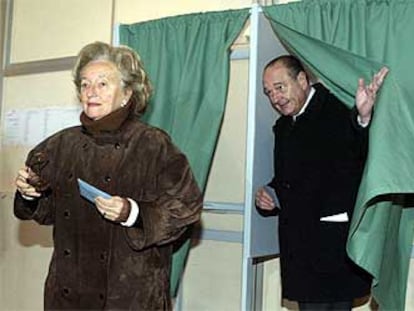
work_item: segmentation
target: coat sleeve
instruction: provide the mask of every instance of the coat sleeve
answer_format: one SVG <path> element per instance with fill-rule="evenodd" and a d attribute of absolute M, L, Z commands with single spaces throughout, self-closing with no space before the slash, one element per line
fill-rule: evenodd
<path fill-rule="evenodd" d="M 24 199 L 19 192 L 16 192 L 14 199 L 14 213 L 16 217 L 22 220 L 34 220 L 42 225 L 52 225 L 54 222 L 54 214 L 50 204 L 51 198 L 49 195 L 43 195 L 40 199 L 28 200 Z"/>
<path fill-rule="evenodd" d="M 342 118 L 338 117 L 333 119 L 335 124 L 330 127 L 336 126 L 336 129 L 332 131 L 331 139 L 327 145 L 331 147 L 326 152 L 329 159 L 327 169 L 325 169 L 323 178 L 325 193 L 320 216 L 328 216 L 332 213 L 338 213 L 346 211 L 351 216 L 352 214 L 366 160 L 368 149 L 369 127 L 361 127 L 357 122 L 357 113 L 356 109 L 352 109 L 348 113 L 344 113 Z"/>
<path fill-rule="evenodd" d="M 153 160 L 154 176 L 149 176 L 150 181 L 149 184 L 154 185 L 155 190 L 150 200 L 136 200 L 140 209 L 137 221 L 133 227 L 125 228 L 127 239 L 131 247 L 138 250 L 153 245 L 160 245 L 171 242 L 179 238 L 189 225 L 198 221 L 200 218 L 202 207 L 202 195 L 197 185 L 186 157 L 171 143 L 168 137 L 164 137 L 160 142 L 160 146 L 156 150 L 153 155 L 149 155 Z"/>
<path fill-rule="evenodd" d="M 34 220 L 42 225 L 52 225 L 54 222 L 54 217 L 53 198 L 51 189 L 47 188 L 42 191 L 42 197 L 31 200 L 28 200 L 22 197 L 20 193 L 16 191 L 14 199 L 14 213 L 17 218 L 24 220 Z M 49 140 L 46 140 L 29 152 L 25 164 L 30 168 L 48 184 L 52 178 L 52 166 L 51 162 L 52 157 L 50 151 L 49 144 Z"/>

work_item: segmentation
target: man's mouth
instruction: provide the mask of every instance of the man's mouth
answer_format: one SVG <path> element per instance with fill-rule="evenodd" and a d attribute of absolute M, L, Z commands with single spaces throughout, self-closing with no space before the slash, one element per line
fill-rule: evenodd
<path fill-rule="evenodd" d="M 274 104 L 274 105 L 279 107 L 282 108 L 286 107 L 289 103 L 289 101 L 287 100 L 285 101 L 280 101 Z"/>

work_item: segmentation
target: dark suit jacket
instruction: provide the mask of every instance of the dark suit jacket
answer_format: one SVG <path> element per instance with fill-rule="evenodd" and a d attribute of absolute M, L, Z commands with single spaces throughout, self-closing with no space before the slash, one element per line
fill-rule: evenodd
<path fill-rule="evenodd" d="M 368 130 L 356 125 L 356 111 L 350 110 L 325 88 L 320 84 L 315 84 L 316 91 L 304 113 L 293 123 L 291 117 L 281 116 L 274 125 L 275 139 L 275 174 L 271 185 L 277 192 L 281 205 L 279 231 L 281 258 L 282 296 L 292 300 L 313 302 L 342 301 L 364 296 L 369 292 L 370 278 L 347 258 L 345 247 L 350 222 L 323 222 L 320 218 L 345 212 L 351 218 L 367 152 L 368 140 Z"/>

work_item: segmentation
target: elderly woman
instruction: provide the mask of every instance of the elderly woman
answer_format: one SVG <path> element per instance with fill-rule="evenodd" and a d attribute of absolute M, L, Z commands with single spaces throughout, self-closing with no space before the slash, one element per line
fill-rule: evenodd
<path fill-rule="evenodd" d="M 48 138 L 37 146 L 29 153 L 25 167 L 19 170 L 15 183 L 17 188 L 14 206 L 15 215 L 22 220 L 34 220 L 41 224 L 54 226 L 54 250 L 45 284 L 44 309 L 118 309 L 141 310 L 171 310 L 169 294 L 169 276 L 173 242 L 184 232 L 189 225 L 199 220 L 202 206 L 202 197 L 186 158 L 172 143 L 168 135 L 163 131 L 140 122 L 139 117 L 145 110 L 151 89 L 147 76 L 137 54 L 128 47 L 113 47 L 105 43 L 97 42 L 85 46 L 80 52 L 73 72 L 74 80 L 83 111 L 80 117 L 81 125 L 63 130 Z M 81 179 L 110 194 L 109 199 L 99 196 L 91 202 L 81 197 L 77 179 Z"/>

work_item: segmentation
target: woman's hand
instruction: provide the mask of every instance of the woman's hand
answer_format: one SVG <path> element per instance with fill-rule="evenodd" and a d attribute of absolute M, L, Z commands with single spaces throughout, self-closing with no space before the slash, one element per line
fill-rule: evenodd
<path fill-rule="evenodd" d="M 41 196 L 41 193 L 36 191 L 35 187 L 34 187 L 28 183 L 28 178 L 34 177 L 35 173 L 31 171 L 31 169 L 27 167 L 23 167 L 25 168 L 22 168 L 18 171 L 17 176 L 15 180 L 15 184 L 17 188 L 17 191 L 22 195 L 26 197 L 37 198 Z"/>
<path fill-rule="evenodd" d="M 118 196 L 114 196 L 109 199 L 105 199 L 101 197 L 97 197 L 95 201 L 96 207 L 101 214 L 104 218 L 118 223 L 125 222 L 128 218 L 130 213 L 131 207 L 129 201 L 125 198 L 123 198 Z"/>

